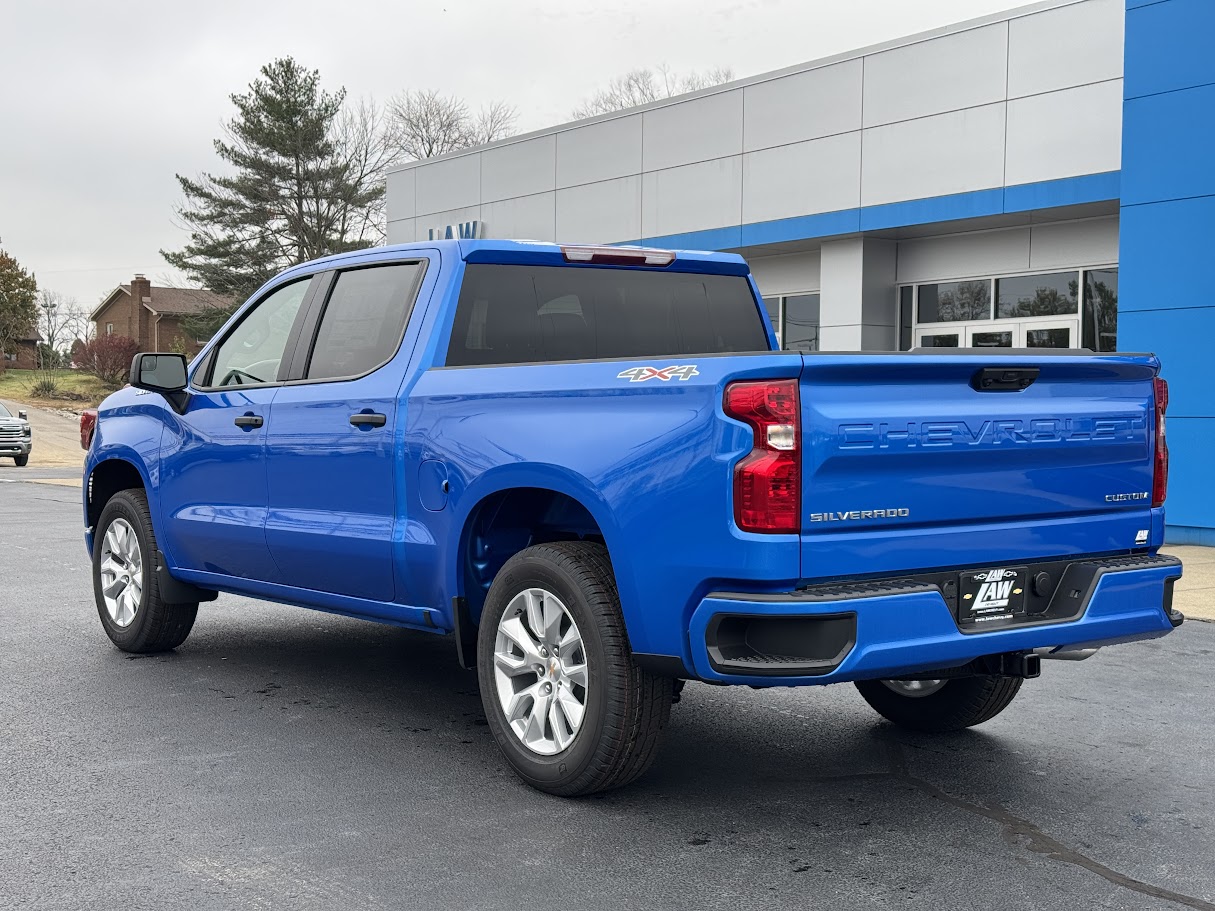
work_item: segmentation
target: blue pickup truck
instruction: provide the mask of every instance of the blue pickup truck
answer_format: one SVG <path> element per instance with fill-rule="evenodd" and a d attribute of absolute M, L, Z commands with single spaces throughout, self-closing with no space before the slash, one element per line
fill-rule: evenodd
<path fill-rule="evenodd" d="M 527 783 L 551 793 L 574 796 L 628 784 L 648 768 L 684 680 L 763 687 L 854 683 L 874 710 L 896 724 L 925 731 L 959 730 L 999 714 L 1047 658 L 1085 658 L 1097 647 L 1165 635 L 1183 621 L 1170 602 L 1181 563 L 1160 553 L 1167 468 L 1164 428 L 1167 389 L 1153 355 L 1034 350 L 880 353 L 780 352 L 746 262 L 732 254 L 461 239 L 357 251 L 293 267 L 266 284 L 192 361 L 163 352 L 136 355 L 129 385 L 103 402 L 87 448 L 84 514 L 99 619 L 115 646 L 134 653 L 174 649 L 187 639 L 200 604 L 225 591 L 453 636 L 455 660 L 477 671 L 488 723 L 506 759 Z"/>

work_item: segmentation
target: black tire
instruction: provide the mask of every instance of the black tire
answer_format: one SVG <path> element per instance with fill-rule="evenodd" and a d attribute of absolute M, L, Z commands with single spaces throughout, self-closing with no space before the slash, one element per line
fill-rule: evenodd
<path fill-rule="evenodd" d="M 181 645 L 189 635 L 197 614 L 198 603 L 168 604 L 161 599 L 155 570 L 156 540 L 146 496 L 142 489 L 126 489 L 115 494 L 104 506 L 94 535 L 93 558 L 93 580 L 96 604 L 103 627 L 112 642 L 121 650 L 133 653 L 150 653 L 168 651 Z M 110 616 L 102 590 L 102 556 L 107 533 L 114 522 L 121 517 L 133 528 L 140 549 L 142 569 L 142 592 L 134 617 L 122 627 Z"/>
<path fill-rule="evenodd" d="M 1004 710 L 1020 690 L 1023 679 L 1012 677 L 978 676 L 946 680 L 939 690 L 924 696 L 910 696 L 897 693 L 880 680 L 857 681 L 855 685 L 866 702 L 886 719 L 901 727 L 918 731 L 936 733 L 956 731 L 986 722 Z"/>
<path fill-rule="evenodd" d="M 579 796 L 624 786 L 642 775 L 652 763 L 671 710 L 673 681 L 647 673 L 634 663 L 621 611 L 613 571 L 605 547 L 591 542 L 561 542 L 530 547 L 510 558 L 492 582 L 480 621 L 477 651 L 478 674 L 484 709 L 491 730 L 503 754 L 522 780 L 540 790 L 560 796 Z M 542 588 L 561 599 L 582 636 L 587 672 L 586 704 L 581 726 L 565 749 L 553 755 L 540 755 L 524 744 L 509 725 L 498 697 L 494 674 L 494 654 L 499 622 L 512 598 L 530 588 Z"/>
<path fill-rule="evenodd" d="M 15 467 L 26 467 L 29 460 L 29 454 L 14 456 Z"/>

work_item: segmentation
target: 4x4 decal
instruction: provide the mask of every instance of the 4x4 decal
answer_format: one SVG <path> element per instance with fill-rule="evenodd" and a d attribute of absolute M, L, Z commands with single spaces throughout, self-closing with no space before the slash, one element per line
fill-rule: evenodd
<path fill-rule="evenodd" d="M 665 382 L 675 378 L 685 381 L 699 374 L 696 365 L 676 365 L 663 368 L 659 368 L 648 366 L 630 368 L 622 371 L 618 374 L 618 378 L 627 379 L 631 382 L 642 382 L 652 379 L 658 379 Z"/>

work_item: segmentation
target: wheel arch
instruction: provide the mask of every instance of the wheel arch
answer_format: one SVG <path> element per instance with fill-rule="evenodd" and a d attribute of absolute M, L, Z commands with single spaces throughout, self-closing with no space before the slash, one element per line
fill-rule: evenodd
<path fill-rule="evenodd" d="M 151 483 L 140 461 L 125 454 L 114 454 L 104 458 L 93 465 L 84 481 L 84 501 L 87 526 L 91 529 L 95 527 L 107 502 L 122 489 L 143 488 L 150 498 Z"/>
<path fill-rule="evenodd" d="M 460 521 L 460 533 L 446 573 L 454 591 L 464 600 L 472 623 L 478 623 L 486 595 L 494 576 L 510 558 L 530 545 L 565 540 L 589 540 L 602 542 L 612 563 L 627 628 L 632 639 L 636 612 L 629 608 L 636 602 L 629 573 L 620 571 L 624 550 L 614 513 L 604 499 L 586 479 L 559 468 L 551 472 L 521 470 L 514 466 L 496 477 L 484 476 L 461 497 L 469 504 Z"/>

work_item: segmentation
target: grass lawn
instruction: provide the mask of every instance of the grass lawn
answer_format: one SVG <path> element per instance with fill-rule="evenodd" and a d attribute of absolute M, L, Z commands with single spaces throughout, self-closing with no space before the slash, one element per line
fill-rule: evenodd
<path fill-rule="evenodd" d="M 116 388 L 101 381 L 95 377 L 78 370 L 19 370 L 10 368 L 0 374 L 0 398 L 50 408 L 66 408 L 74 410 L 95 406 Z M 53 379 L 57 390 L 51 395 L 44 394 L 34 395 L 33 388 L 37 382 L 46 379 Z"/>

